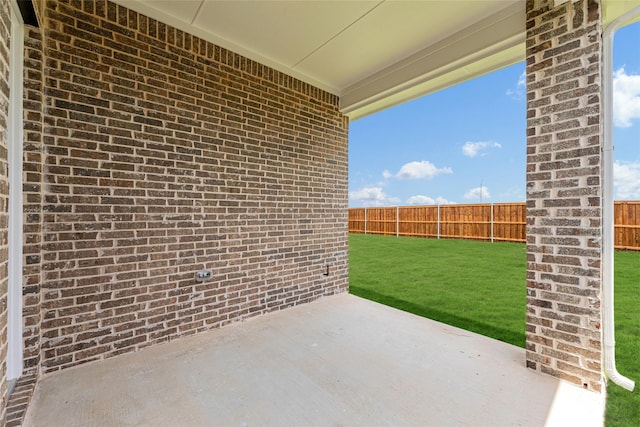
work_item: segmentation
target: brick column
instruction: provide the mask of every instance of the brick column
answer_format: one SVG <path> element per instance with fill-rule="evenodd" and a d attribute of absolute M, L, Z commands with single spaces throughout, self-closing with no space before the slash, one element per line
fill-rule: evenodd
<path fill-rule="evenodd" d="M 601 283 L 601 149 L 602 137 L 600 124 L 601 88 L 601 11 L 599 2 L 588 0 L 573 1 L 529 0 L 527 4 L 527 237 L 527 366 L 597 392 L 602 391 L 603 379 L 601 367 L 601 310 L 600 305 Z"/>
<path fill-rule="evenodd" d="M 41 256 L 42 244 L 42 212 L 44 156 L 44 149 L 42 141 L 43 121 L 43 67 L 42 36 L 39 28 L 25 27 L 24 76 L 24 130 L 23 163 L 24 178 L 23 186 L 24 238 L 23 255 L 23 308 L 24 366 L 25 374 L 37 374 L 40 357 L 41 292 L 42 274 Z"/>

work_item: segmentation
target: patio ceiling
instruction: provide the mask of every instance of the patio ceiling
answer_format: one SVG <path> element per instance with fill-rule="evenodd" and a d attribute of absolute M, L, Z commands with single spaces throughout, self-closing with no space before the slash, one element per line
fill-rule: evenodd
<path fill-rule="evenodd" d="M 341 108 L 352 120 L 524 60 L 525 22 L 525 0 L 441 0 L 419 1 L 383 0 L 366 1 L 265 1 L 173 0 L 114 0 L 120 4 L 248 57 L 340 96 Z M 611 21 L 638 3 L 634 0 L 603 0 L 605 21 Z"/>

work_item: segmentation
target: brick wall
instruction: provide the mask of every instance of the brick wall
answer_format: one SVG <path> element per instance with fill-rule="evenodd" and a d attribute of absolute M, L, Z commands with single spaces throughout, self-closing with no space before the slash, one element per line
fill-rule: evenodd
<path fill-rule="evenodd" d="M 44 11 L 44 97 L 41 260 L 34 251 L 33 265 L 42 264 L 42 370 L 47 372 L 125 352 L 219 326 L 251 316 L 299 304 L 347 290 L 347 119 L 339 113 L 337 97 L 204 41 L 116 5 L 101 0 L 88 2 L 47 1 Z M 33 208 L 38 210 L 38 139 L 32 145 Z M 213 279 L 202 284 L 194 280 L 196 270 L 212 269 Z M 36 231 L 40 220 L 34 216 L 28 224 Z"/>
<path fill-rule="evenodd" d="M 42 267 L 41 263 L 43 179 L 44 155 L 42 139 L 43 109 L 43 72 L 42 39 L 40 29 L 31 27 L 25 27 L 24 74 L 24 101 L 23 105 L 24 127 L 23 164 L 23 233 L 24 237 L 23 256 L 23 309 L 24 363 L 25 373 L 37 373 L 40 360 L 40 340 Z"/>
<path fill-rule="evenodd" d="M 527 5 L 527 234 L 527 366 L 556 376 L 594 391 L 602 390 L 600 310 L 601 272 L 601 200 L 600 161 L 601 139 L 600 120 L 601 14 L 599 2 L 588 0 L 561 3 L 550 0 L 528 0 Z"/>
<path fill-rule="evenodd" d="M 7 372 L 6 368 L 7 348 L 7 317 L 8 263 L 8 180 L 7 127 L 9 98 L 10 45 L 10 38 L 11 20 L 9 6 L 9 2 L 0 2 L 0 398 L 0 425 L 4 425 L 6 417 L 7 387 Z"/>

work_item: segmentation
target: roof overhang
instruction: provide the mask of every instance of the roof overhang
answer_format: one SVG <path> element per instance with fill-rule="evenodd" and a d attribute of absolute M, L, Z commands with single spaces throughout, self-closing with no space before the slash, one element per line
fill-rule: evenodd
<path fill-rule="evenodd" d="M 231 1 L 209 0 L 113 0 L 124 6 L 281 71 L 339 96 L 341 111 L 353 120 L 414 98 L 422 96 L 524 60 L 526 24 L 524 0 L 441 0 L 419 1 L 385 0 L 341 1 Z M 609 22 L 639 4 L 639 0 L 607 0 L 602 2 L 605 22 Z M 567 0 L 555 0 L 558 4 Z"/>
<path fill-rule="evenodd" d="M 373 113 L 389 107 L 448 87 L 524 60 L 525 26 L 525 2 L 518 1 L 477 22 L 461 29 L 444 39 L 431 44 L 419 51 L 341 90 L 341 110 L 353 119 Z"/>

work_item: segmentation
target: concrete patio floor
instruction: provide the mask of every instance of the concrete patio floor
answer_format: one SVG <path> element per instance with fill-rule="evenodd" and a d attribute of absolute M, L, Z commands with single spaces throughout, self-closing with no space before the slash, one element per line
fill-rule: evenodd
<path fill-rule="evenodd" d="M 309 304 L 255 318 L 215 330 L 106 360 L 76 367 L 46 376 L 40 381 L 25 419 L 25 426 L 454 426 L 602 426 L 604 401 L 602 396 L 524 368 L 524 350 L 507 344 L 346 294 L 341 294 Z"/>

